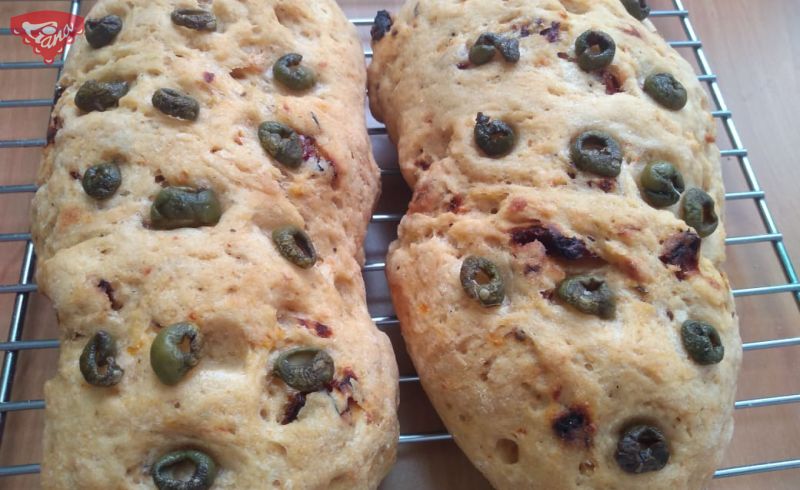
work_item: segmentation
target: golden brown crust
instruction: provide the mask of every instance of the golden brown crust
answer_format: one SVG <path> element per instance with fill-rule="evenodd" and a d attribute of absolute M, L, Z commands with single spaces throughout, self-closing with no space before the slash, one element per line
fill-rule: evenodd
<path fill-rule="evenodd" d="M 691 254 L 697 239 L 679 215 L 678 205 L 659 211 L 641 199 L 638 182 L 643 166 L 657 159 L 669 160 L 682 172 L 687 186 L 705 189 L 721 209 L 724 198 L 714 127 L 705 95 L 687 62 L 665 44 L 649 22 L 641 23 L 627 14 L 619 1 L 411 1 L 394 17 L 391 31 L 373 46 L 375 54 L 369 73 L 371 106 L 397 144 L 403 174 L 414 187 L 414 197 L 387 259 L 387 273 L 406 342 L 427 393 L 459 445 L 496 488 L 601 489 L 652 488 L 704 488 L 721 459 L 732 432 L 732 411 L 741 347 L 729 284 L 719 268 L 724 258 L 724 229 L 704 239 L 698 255 Z M 663 470 L 634 476 L 621 471 L 613 456 L 622 429 L 639 422 L 657 425 L 669 439 L 670 460 Z M 624 160 L 619 178 L 606 180 L 578 171 L 570 162 L 568 147 L 573 136 L 591 128 L 610 132 L 621 143 Z M 604 277 L 617 296 L 616 314 L 611 321 L 581 313 L 559 300 L 554 290 L 567 275 L 590 273 Z M 498 266 L 505 281 L 506 297 L 499 307 L 485 308 L 464 293 L 459 278 L 462 261 L 471 254 L 489 258 Z M 589 28 L 605 31 L 617 42 L 616 56 L 609 71 L 620 85 L 621 92 L 602 74 L 586 74 L 573 62 L 575 37 Z M 690 360 L 681 342 L 681 324 L 689 317 L 716 325 L 727 353 L 721 364 L 701 367 Z M 473 129 L 478 111 L 512 124 L 519 139 L 509 156 L 488 159 L 474 143 Z M 515 64 L 496 60 L 482 66 L 466 66 L 468 47 L 485 31 L 520 38 L 521 60 Z M 680 111 L 667 111 L 641 90 L 644 78 L 655 70 L 672 72 L 687 88 L 690 102 Z M 555 429 L 557 419 L 573 413 L 581 426 L 566 436 Z"/>
<path fill-rule="evenodd" d="M 397 372 L 388 338 L 373 327 L 366 309 L 360 267 L 363 260 L 362 241 L 380 183 L 362 118 L 355 116 L 363 105 L 365 76 L 361 49 L 352 27 L 333 1 L 231 1 L 199 2 L 219 19 L 216 32 L 200 32 L 173 25 L 169 15 L 175 7 L 198 7 L 188 2 L 100 0 L 87 18 L 117 14 L 125 27 L 112 45 L 94 50 L 82 39 L 75 44 L 59 84 L 65 89 L 52 114 L 59 128 L 45 152 L 33 214 L 33 234 L 39 258 L 38 283 L 57 309 L 62 339 L 58 375 L 46 385 L 47 416 L 42 481 L 45 489 L 154 488 L 149 466 L 165 452 L 191 446 L 210 452 L 221 469 L 213 488 L 375 488 L 393 463 L 397 438 Z M 208 187 L 218 192 L 224 213 L 217 226 L 160 231 L 148 228 L 150 205 L 163 184 Z M 295 421 L 282 425 L 294 392 L 271 373 L 276 356 L 284 349 L 306 345 L 327 349 L 337 366 L 333 384 L 308 396 Z M 183 321 L 196 322 L 206 339 L 202 360 L 176 387 L 162 386 L 149 366 L 149 345 L 162 326 Z M 77 361 L 86 342 L 99 328 L 116 336 L 124 379 L 113 388 L 96 388 L 84 382 Z M 299 170 L 288 170 L 267 155 L 256 137 L 259 123 L 277 119 L 315 141 Z M 132 87 L 116 109 L 82 114 L 74 104 L 75 91 L 87 79 L 128 81 Z M 313 269 L 300 269 L 281 257 L 272 241 L 271 231 L 288 223 L 307 230 L 320 257 Z M 299 52 L 320 77 L 316 87 L 301 96 L 277 87 L 272 78 L 272 63 L 288 52 Z M 122 185 L 112 198 L 98 203 L 85 195 L 79 179 L 89 165 L 114 159 L 122 169 Z M 165 87 L 179 89 L 200 101 L 198 121 L 181 121 L 160 113 L 150 102 L 154 90 Z"/>

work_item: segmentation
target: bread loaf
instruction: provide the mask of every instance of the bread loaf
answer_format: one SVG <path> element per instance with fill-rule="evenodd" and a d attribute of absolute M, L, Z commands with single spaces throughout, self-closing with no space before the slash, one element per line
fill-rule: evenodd
<path fill-rule="evenodd" d="M 733 401 L 742 351 L 730 287 L 720 267 L 724 259 L 724 229 L 718 222 L 724 202 L 719 156 L 708 101 L 689 64 L 662 40 L 646 17 L 645 2 L 612 0 L 413 0 L 395 15 L 379 13 L 373 38 L 374 59 L 369 69 L 370 106 L 398 147 L 401 169 L 415 193 L 387 260 L 387 274 L 405 340 L 425 390 L 458 445 L 497 489 L 698 489 L 706 487 L 731 438 Z"/>
<path fill-rule="evenodd" d="M 361 273 L 363 237 L 380 184 L 362 114 L 366 73 L 361 47 L 354 30 L 334 1 L 232 0 L 203 1 L 100 0 L 87 16 L 87 34 L 75 43 L 61 77 L 33 209 L 33 235 L 39 259 L 38 283 L 58 312 L 62 340 L 57 375 L 45 385 L 46 419 L 42 484 L 45 489 L 255 488 L 316 489 L 376 488 L 394 460 L 398 432 L 396 365 L 388 339 L 375 328 L 367 311 Z"/>

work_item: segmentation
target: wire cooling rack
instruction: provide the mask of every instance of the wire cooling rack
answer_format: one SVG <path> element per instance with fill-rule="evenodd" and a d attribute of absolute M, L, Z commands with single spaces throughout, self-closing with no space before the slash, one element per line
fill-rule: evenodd
<path fill-rule="evenodd" d="M 691 49 L 698 69 L 698 79 L 706 84 L 714 105 L 712 115 L 720 121 L 732 146 L 722 151 L 722 156 L 735 158 L 748 189 L 744 191 L 726 193 L 726 201 L 751 200 L 755 203 L 763 225 L 761 233 L 727 238 L 727 246 L 742 246 L 761 243 L 771 244 L 786 281 L 780 284 L 734 289 L 736 298 L 783 293 L 792 295 L 796 305 L 800 308 L 800 282 L 787 252 L 783 236 L 778 230 L 744 146 L 719 88 L 717 77 L 711 69 L 702 47 L 681 0 L 672 0 L 673 8 L 651 12 L 651 17 L 673 19 L 680 24 L 687 39 L 669 42 L 672 47 Z M 0 445 L 2 445 L 7 416 L 11 412 L 44 409 L 44 400 L 11 400 L 13 383 L 25 383 L 25 379 L 14 379 L 20 351 L 58 348 L 58 339 L 21 340 L 30 296 L 36 292 L 34 281 L 35 254 L 29 232 L 0 233 L 0 242 L 23 242 L 24 248 L 18 283 L 0 285 L 0 295 L 14 295 L 14 302 L 9 321 L 7 342 L 0 342 L 0 352 L 4 353 L 0 378 Z M 800 468 L 800 459 L 788 459 L 720 469 L 715 474 L 716 479 Z M 796 403 L 800 403 L 800 393 L 736 401 L 736 410 Z M 9 70 L 52 69 L 60 73 L 69 50 L 67 46 L 62 58 L 48 65 L 38 61 L 0 61 L 0 71 Z M 800 346 L 800 336 L 748 343 L 744 344 L 744 351 Z M 405 433 L 400 436 L 400 444 L 419 444 L 452 439 L 450 434 L 444 433 Z M 52 99 L 0 100 L 0 110 L 10 111 L 16 108 L 47 107 L 52 105 Z M 0 133 L 0 149 L 44 147 L 45 139 L 7 139 Z M 39 473 L 39 463 L 26 464 L 0 467 L 0 477 Z M 36 189 L 35 183 L 10 185 L 0 182 L 0 194 L 32 194 Z M 372 223 L 396 224 L 402 216 L 402 212 L 387 212 L 373 215 Z M 392 313 L 372 317 L 381 329 L 397 328 L 399 322 Z M 385 264 L 378 260 L 368 260 L 364 268 L 365 273 L 384 271 Z M 395 165 L 382 165 L 382 178 L 397 178 L 399 171 Z M 81 5 L 80 0 L 62 0 L 73 14 L 79 14 Z M 361 29 L 368 29 L 372 24 L 371 18 L 355 18 L 351 21 Z M 385 139 L 385 128 L 373 125 L 368 131 L 372 137 Z M 402 375 L 399 381 L 404 384 L 420 382 L 416 375 Z M 10 36 L 10 28 L 0 28 L 0 36 Z M 373 53 L 365 47 L 365 56 L 370 59 Z M 375 282 L 375 276 L 366 279 L 368 285 Z M 397 203 L 396 208 L 402 209 L 406 203 Z M 371 227 L 370 234 L 381 233 Z M 385 255 L 385 248 L 376 255 Z"/>

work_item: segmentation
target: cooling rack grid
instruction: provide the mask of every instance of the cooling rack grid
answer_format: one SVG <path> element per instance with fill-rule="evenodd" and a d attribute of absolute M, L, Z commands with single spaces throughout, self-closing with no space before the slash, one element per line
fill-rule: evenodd
<path fill-rule="evenodd" d="M 721 93 L 717 77 L 711 69 L 700 41 L 692 25 L 682 0 L 671 0 L 672 8 L 655 11 L 650 15 L 655 18 L 677 22 L 686 39 L 671 41 L 670 46 L 683 49 L 698 70 L 698 79 L 706 85 L 714 106 L 712 114 L 718 120 L 731 146 L 722 151 L 722 156 L 735 160 L 747 190 L 726 193 L 726 201 L 753 201 L 762 225 L 761 231 L 728 238 L 726 244 L 730 247 L 752 246 L 756 244 L 770 244 L 785 280 L 781 283 L 762 286 L 737 288 L 733 291 L 736 298 L 784 294 L 792 296 L 796 306 L 800 309 L 800 283 L 787 251 L 784 238 L 776 225 L 745 148 Z M 4 441 L 8 416 L 12 412 L 40 410 L 44 408 L 44 400 L 12 400 L 12 389 L 15 383 L 26 383 L 23 372 L 15 376 L 20 354 L 25 351 L 57 349 L 58 339 L 23 340 L 26 315 L 31 298 L 36 292 L 34 281 L 35 253 L 28 231 L 0 232 L 0 244 L 12 242 L 24 245 L 17 284 L 0 284 L 0 295 L 13 297 L 10 318 L 0 318 L 3 322 L 8 320 L 8 338 L 0 346 L 3 357 L 0 375 L 0 449 Z M 726 478 L 800 468 L 800 453 L 796 459 L 763 462 L 720 469 L 715 474 L 715 478 Z M 372 215 L 372 223 L 383 226 L 371 226 L 368 241 L 386 244 L 392 238 L 391 233 L 376 241 L 374 234 L 387 234 L 387 227 L 393 228 L 402 216 L 406 202 L 396 202 L 391 210 Z M 800 393 L 739 400 L 735 405 L 737 410 L 800 403 Z M 60 59 L 49 65 L 39 61 L 4 61 L 0 54 L 0 72 L 11 70 L 55 70 L 59 75 L 69 48 Z M 800 346 L 800 336 L 745 343 L 744 350 L 751 351 Z M 5 100 L 0 91 L 0 111 L 37 107 L 50 107 L 53 102 L 50 98 Z M 0 166 L 6 149 L 33 148 L 44 146 L 45 139 L 8 139 L 0 133 Z M 400 443 L 409 445 L 451 440 L 448 433 L 404 433 L 400 437 Z M 40 467 L 36 461 L 25 464 L 0 466 L 0 477 L 39 473 Z M 0 181 L 0 199 L 6 195 L 31 195 L 37 189 L 33 183 L 10 184 Z M 382 280 L 384 263 L 378 259 L 366 261 L 364 269 L 367 286 Z M 383 331 L 399 328 L 398 319 L 385 308 L 372 318 Z M 384 180 L 392 179 L 391 186 L 398 186 L 399 171 L 390 158 L 378 158 Z M 386 130 L 368 117 L 371 124 L 369 130 L 376 147 L 386 146 Z M 63 4 L 57 8 L 77 14 L 81 11 L 81 0 L 55 0 L 47 4 Z M 351 18 L 352 22 L 364 32 L 372 25 L 372 18 Z M 403 385 L 419 383 L 418 376 L 405 373 L 400 380 Z M 384 257 L 384 248 L 368 253 L 368 257 Z M 9 28 L 1 27 L 0 37 L 11 36 Z M 36 10 L 36 3 L 29 0 L 30 10 Z M 372 52 L 365 47 L 365 57 L 371 58 Z M 15 212 L 4 206 L 2 213 Z"/>

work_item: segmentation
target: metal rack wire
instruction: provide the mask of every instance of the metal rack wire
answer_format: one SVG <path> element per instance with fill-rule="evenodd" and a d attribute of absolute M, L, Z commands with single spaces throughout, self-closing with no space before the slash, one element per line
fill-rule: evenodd
<path fill-rule="evenodd" d="M 699 67 L 698 80 L 707 84 L 715 106 L 713 116 L 721 120 L 733 148 L 722 151 L 722 156 L 736 158 L 748 187 L 747 191 L 726 193 L 726 201 L 753 200 L 756 205 L 764 227 L 763 233 L 727 238 L 726 243 L 729 247 L 760 243 L 771 243 L 787 282 L 780 284 L 734 289 L 734 296 L 739 297 L 790 293 L 800 308 L 800 282 L 787 252 L 783 236 L 778 229 L 766 201 L 765 193 L 759 184 L 745 148 L 721 93 L 716 76 L 711 69 L 700 41 L 689 19 L 689 14 L 681 0 L 673 0 L 674 9 L 651 12 L 653 17 L 672 18 L 680 22 L 687 39 L 669 42 L 672 47 L 691 49 Z M 19 353 L 28 350 L 58 348 L 58 339 L 22 340 L 25 316 L 31 294 L 36 292 L 36 286 L 33 282 L 35 255 L 29 233 L 21 231 L 12 233 L 0 233 L 0 242 L 25 242 L 18 284 L 0 285 L 0 294 L 14 294 L 15 299 L 10 320 L 7 342 L 0 342 L 0 349 L 4 354 L 0 376 L 0 444 L 2 444 L 6 418 L 9 412 L 44 409 L 44 400 L 10 400 Z M 800 454 L 797 459 L 767 462 L 721 469 L 716 472 L 715 477 L 721 478 L 800 468 Z M 795 403 L 800 403 L 800 393 L 736 401 L 736 410 Z M 50 65 L 35 61 L 0 62 L 0 70 L 43 69 L 55 69 L 60 73 L 69 50 L 68 46 L 61 59 Z M 747 343 L 743 346 L 745 351 L 777 348 L 800 345 L 800 336 Z M 53 102 L 49 99 L 25 99 L 21 100 L 0 100 L 0 110 L 35 107 L 49 107 Z M 404 434 L 400 436 L 400 443 L 422 443 L 452 439 L 448 433 Z M 45 145 L 45 139 L 2 139 L 0 134 L 0 149 L 40 147 Z M 41 470 L 38 463 L 0 467 L 0 477 L 37 473 Z M 35 184 L 7 185 L 0 184 L 0 195 L 9 194 L 32 193 L 36 190 Z M 371 221 L 379 223 L 396 223 L 403 217 L 401 213 L 374 214 Z M 395 316 L 380 316 L 372 318 L 379 327 L 397 327 L 399 322 Z M 364 268 L 364 272 L 384 270 L 384 262 L 367 262 Z M 80 0 L 69 0 L 69 12 L 77 15 L 80 10 Z M 382 137 L 387 133 L 383 127 L 373 127 L 368 132 L 375 137 Z M 415 374 L 400 377 L 400 383 L 416 383 L 420 380 Z M 360 18 L 351 20 L 357 26 L 370 26 L 373 20 Z M 399 174 L 397 168 L 382 168 L 383 177 Z M 11 35 L 9 28 L 0 28 L 0 36 Z M 373 56 L 369 49 L 365 49 L 365 57 Z"/>

